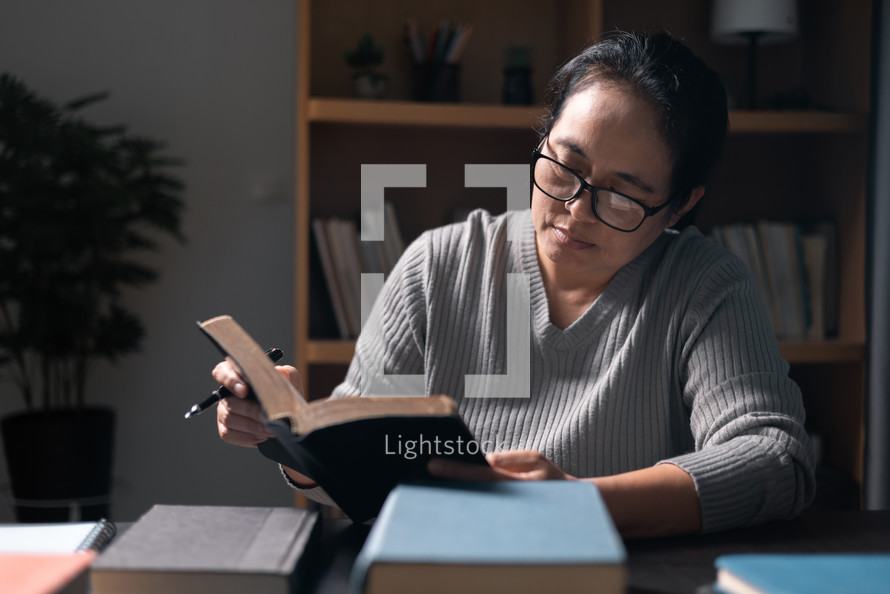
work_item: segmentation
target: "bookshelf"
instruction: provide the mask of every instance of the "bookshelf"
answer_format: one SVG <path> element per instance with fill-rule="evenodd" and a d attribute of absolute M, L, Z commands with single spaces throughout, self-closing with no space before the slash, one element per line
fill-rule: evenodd
<path fill-rule="evenodd" d="M 310 397 L 324 397 L 342 378 L 354 351 L 354 342 L 338 340 L 333 328 L 318 327 L 323 311 L 314 283 L 311 220 L 320 216 L 357 217 L 360 202 L 359 169 L 361 163 L 427 163 L 426 189 L 388 188 L 386 197 L 395 204 L 407 242 L 425 229 L 450 222 L 452 210 L 480 206 L 499 213 L 506 207 L 502 189 L 463 188 L 464 163 L 526 163 L 536 138 L 533 128 L 543 111 L 537 107 L 500 105 L 501 70 L 507 45 L 531 45 L 534 95 L 539 100 L 549 75 L 589 39 L 614 28 L 641 30 L 655 23 L 680 37 L 724 76 L 729 89 L 740 87 L 745 71 L 745 49 L 714 44 L 708 37 L 710 0 L 562 0 L 555 2 L 520 0 L 450 0 L 445 3 L 406 3 L 398 0 L 302 2 L 299 8 L 296 194 L 296 339 L 298 364 Z M 832 218 L 839 228 L 839 335 L 823 341 L 783 341 L 779 345 L 804 393 L 809 428 L 823 436 L 826 463 L 862 483 L 865 364 L 865 191 L 868 142 L 871 1 L 812 0 L 800 3 L 800 36 L 792 43 L 761 48 L 758 88 L 764 98 L 792 88 L 805 90 L 812 107 L 798 110 L 731 110 L 729 137 L 720 174 L 708 190 L 696 224 L 703 228 L 740 221 Z M 425 103 L 411 100 L 411 63 L 402 46 L 402 25 L 406 17 L 416 17 L 422 31 L 428 32 L 444 17 L 473 23 L 475 28 L 461 64 L 462 101 L 458 103 Z M 353 99 L 348 69 L 340 54 L 367 30 L 384 45 L 386 57 L 382 70 L 391 77 L 387 98 L 373 101 Z"/>

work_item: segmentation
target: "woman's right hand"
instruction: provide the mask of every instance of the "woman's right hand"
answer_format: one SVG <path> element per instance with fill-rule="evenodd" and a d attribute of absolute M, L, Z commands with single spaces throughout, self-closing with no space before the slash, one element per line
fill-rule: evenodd
<path fill-rule="evenodd" d="M 260 406 L 256 401 L 246 399 L 249 392 L 247 385 L 237 368 L 227 359 L 216 365 L 212 372 L 213 378 L 221 385 L 225 387 L 234 395 L 222 399 L 217 407 L 217 416 L 218 432 L 221 439 L 228 443 L 245 447 L 254 447 L 274 435 L 265 428 L 265 420 Z M 292 383 L 299 392 L 303 392 L 301 379 L 297 370 L 291 366 L 276 366 L 277 371 Z"/>

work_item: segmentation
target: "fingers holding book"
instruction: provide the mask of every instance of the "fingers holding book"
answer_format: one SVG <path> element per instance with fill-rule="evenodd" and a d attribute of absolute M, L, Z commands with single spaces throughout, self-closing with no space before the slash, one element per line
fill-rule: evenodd
<path fill-rule="evenodd" d="M 227 358 L 216 365 L 212 372 L 213 378 L 234 395 L 222 398 L 217 408 L 217 418 L 218 432 L 222 440 L 228 443 L 245 447 L 253 447 L 269 438 L 274 436 L 265 426 L 265 417 L 259 403 L 252 399 L 247 399 L 250 391 L 239 369 L 231 359 Z M 276 366 L 276 370 L 298 390 L 302 393 L 303 388 L 300 374 L 295 367 L 288 365 Z"/>
<path fill-rule="evenodd" d="M 228 357 L 216 365 L 212 372 L 213 377 L 219 384 L 227 389 L 233 394 L 242 399 L 247 397 L 249 393 L 249 389 L 239 370 L 232 360 Z M 276 370 L 286 379 L 302 394 L 304 393 L 302 382 L 299 372 L 296 368 L 290 365 L 276 366 Z"/>
<path fill-rule="evenodd" d="M 221 400 L 217 408 L 217 418 L 218 432 L 222 440 L 228 443 L 245 447 L 254 447 L 274 435 L 265 428 L 265 420 L 260 406 L 257 402 L 236 397 L 228 397 Z"/>
<path fill-rule="evenodd" d="M 249 393 L 249 388 L 231 359 L 227 358 L 217 364 L 212 371 L 212 376 L 219 384 L 227 389 L 233 394 L 239 398 L 246 398 Z"/>

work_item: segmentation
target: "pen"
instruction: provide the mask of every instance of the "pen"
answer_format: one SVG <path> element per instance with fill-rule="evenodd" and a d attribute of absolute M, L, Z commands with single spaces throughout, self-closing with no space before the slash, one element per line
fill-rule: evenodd
<path fill-rule="evenodd" d="M 183 416 L 187 419 L 202 413 L 223 398 L 233 395 L 228 389 L 221 385 L 218 389 L 213 391 L 209 397 L 197 404 L 193 405 L 189 411 Z M 276 348 L 270 348 L 264 353 L 274 362 L 279 361 L 283 356 L 283 350 Z"/>

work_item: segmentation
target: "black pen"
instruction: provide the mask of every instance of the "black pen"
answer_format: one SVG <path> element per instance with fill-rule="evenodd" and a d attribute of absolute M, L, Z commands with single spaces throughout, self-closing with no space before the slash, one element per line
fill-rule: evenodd
<path fill-rule="evenodd" d="M 203 412 L 223 398 L 233 395 L 228 389 L 221 385 L 218 389 L 212 392 L 210 396 L 201 402 L 192 406 L 190 410 L 184 415 L 186 420 Z M 283 356 L 283 350 L 276 348 L 270 348 L 264 353 L 274 362 L 279 361 Z"/>

